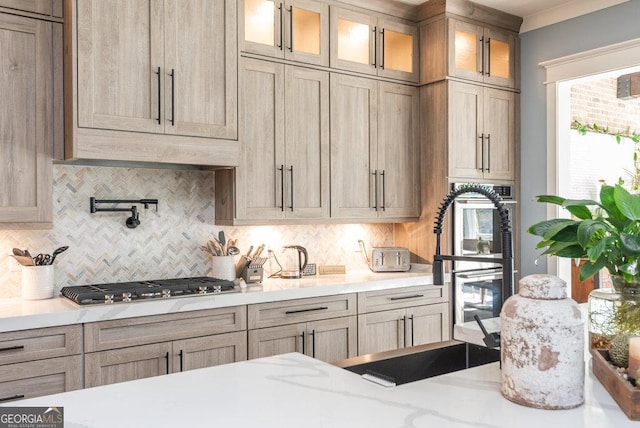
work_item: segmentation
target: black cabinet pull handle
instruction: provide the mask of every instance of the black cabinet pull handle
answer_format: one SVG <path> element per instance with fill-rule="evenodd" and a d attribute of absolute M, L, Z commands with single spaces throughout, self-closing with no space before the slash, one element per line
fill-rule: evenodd
<path fill-rule="evenodd" d="M 171 78 L 171 125 L 175 127 L 175 71 L 176 70 L 172 69 L 170 74 Z"/>
<path fill-rule="evenodd" d="M 490 41 L 491 43 L 491 38 L 488 38 L 486 42 L 487 48 L 487 56 L 486 61 L 487 69 L 486 74 L 489 78 L 491 74 L 490 70 L 491 60 L 491 46 Z"/>
<path fill-rule="evenodd" d="M 305 332 L 303 331 L 301 335 L 300 335 L 302 339 L 302 354 L 306 354 L 305 349 Z"/>
<path fill-rule="evenodd" d="M 385 174 L 385 170 L 381 170 L 380 174 L 382 181 L 382 203 L 381 207 L 382 211 L 385 211 L 386 209 L 386 197 Z"/>
<path fill-rule="evenodd" d="M 422 294 L 417 294 L 413 295 L 396 297 L 390 297 L 389 300 L 391 301 L 404 300 L 406 299 L 421 298 L 425 296 Z"/>
<path fill-rule="evenodd" d="M 485 53 L 485 51 L 484 36 L 480 38 L 481 52 L 481 60 L 479 65 L 480 69 L 478 71 L 481 75 L 485 75 L 484 71 Z"/>
<path fill-rule="evenodd" d="M 183 370 L 183 361 L 184 351 L 182 350 L 180 350 L 179 355 L 179 360 L 180 372 L 184 371 Z"/>
<path fill-rule="evenodd" d="M 409 318 L 411 322 L 411 346 L 414 346 L 414 315 L 411 315 Z"/>
<path fill-rule="evenodd" d="M 371 174 L 373 175 L 374 189 L 374 202 L 373 209 L 376 211 L 378 211 L 378 198 L 377 179 L 377 170 L 376 170 Z"/>
<path fill-rule="evenodd" d="M 283 19 L 283 5 L 281 2 L 278 7 L 279 11 L 279 20 L 280 18 L 279 25 L 279 44 L 276 46 L 281 50 L 283 50 L 283 24 L 284 26 Z"/>
<path fill-rule="evenodd" d="M 315 344 L 315 330 L 312 330 L 312 332 L 310 334 L 312 338 L 312 357 L 315 358 L 316 351 L 314 350 L 316 349 Z"/>
<path fill-rule="evenodd" d="M 490 134 L 487 134 L 486 141 L 487 139 L 487 165 L 486 172 L 489 173 L 490 173 L 490 169 L 491 149 L 491 145 Z"/>
<path fill-rule="evenodd" d="M 16 346 L 12 346 L 8 347 L 0 348 L 0 352 L 16 350 L 20 350 L 24 349 L 24 346 L 22 345 L 18 345 Z"/>
<path fill-rule="evenodd" d="M 319 307 L 306 309 L 287 311 L 284 313 L 287 315 L 301 313 L 316 311 L 326 310 L 329 308 L 325 306 L 322 307 Z"/>
<path fill-rule="evenodd" d="M 290 16 L 289 17 L 289 26 L 290 38 L 290 42 L 289 51 L 293 53 L 293 6 L 290 6 L 289 10 L 288 11 Z"/>
<path fill-rule="evenodd" d="M 291 204 L 289 208 L 293 213 L 294 209 L 294 186 L 293 169 L 293 165 L 291 165 L 289 170 L 290 172 L 290 185 L 291 183 L 290 192 L 290 200 Z"/>
<path fill-rule="evenodd" d="M 377 66 L 377 53 L 378 49 L 377 38 L 377 27 L 374 27 L 372 32 L 373 32 L 374 47 L 373 56 L 373 61 L 372 65 L 375 67 Z"/>
<path fill-rule="evenodd" d="M 154 72 L 154 74 L 157 74 L 157 90 L 158 106 L 157 104 L 158 112 L 157 123 L 161 125 L 161 113 L 162 109 L 161 96 L 161 67 L 157 67 L 157 71 Z"/>
<path fill-rule="evenodd" d="M 170 369 L 169 364 L 169 352 L 166 352 L 165 358 L 166 360 L 166 374 L 168 374 Z"/>
<path fill-rule="evenodd" d="M 283 213 L 284 209 L 284 165 L 282 165 L 277 169 L 280 171 L 281 179 L 281 195 L 280 208 Z"/>
<path fill-rule="evenodd" d="M 2 402 L 14 400 L 18 399 L 25 398 L 25 395 L 21 394 L 15 394 L 17 395 L 0 398 L 0 402 Z"/>
<path fill-rule="evenodd" d="M 479 138 L 480 138 L 481 144 L 481 166 L 480 171 L 483 172 L 484 172 L 484 134 L 481 134 Z"/>
<path fill-rule="evenodd" d="M 381 49 L 380 64 L 380 68 L 384 70 L 385 66 L 385 30 L 381 28 L 380 32 L 381 36 Z"/>

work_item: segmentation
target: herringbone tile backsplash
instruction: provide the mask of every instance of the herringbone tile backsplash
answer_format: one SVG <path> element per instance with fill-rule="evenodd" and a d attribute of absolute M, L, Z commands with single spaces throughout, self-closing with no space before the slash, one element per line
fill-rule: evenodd
<path fill-rule="evenodd" d="M 50 230 L 0 230 L 0 298 L 20 296 L 21 273 L 9 256 L 13 248 L 27 248 L 32 253 L 51 253 L 57 247 L 68 245 L 69 249 L 57 258 L 55 264 L 55 286 L 57 290 L 64 286 L 149 279 L 211 275 L 210 261 L 199 247 L 222 229 L 229 238 L 238 238 L 241 251 L 246 252 L 250 244 L 256 247 L 263 242 L 279 256 L 283 245 L 296 244 L 307 248 L 311 261 L 319 264 L 345 264 L 348 270 L 365 268 L 356 241 L 361 238 L 369 246 L 387 246 L 393 244 L 392 225 L 383 224 L 234 227 L 222 227 L 214 225 L 214 173 L 208 171 L 84 166 L 54 165 L 54 227 Z M 127 199 L 158 198 L 158 212 L 153 206 L 146 210 L 140 207 L 140 225 L 135 229 L 128 229 L 125 224 L 128 213 L 89 213 L 89 199 L 92 195 L 99 199 Z"/>

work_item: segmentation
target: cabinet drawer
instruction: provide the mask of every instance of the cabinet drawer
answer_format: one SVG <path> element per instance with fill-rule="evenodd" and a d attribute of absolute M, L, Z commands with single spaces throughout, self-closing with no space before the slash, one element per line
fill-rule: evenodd
<path fill-rule="evenodd" d="M 0 366 L 0 403 L 20 399 L 25 399 L 79 389 L 82 389 L 82 358 L 79 354 L 74 356 L 55 358 L 43 360 Z"/>
<path fill-rule="evenodd" d="M 277 302 L 249 305 L 248 310 L 248 319 L 249 329 L 261 328 L 324 319 L 355 315 L 356 313 L 356 294 L 341 295 L 292 300 Z"/>
<path fill-rule="evenodd" d="M 7 364 L 78 354 L 82 352 L 82 325 L 65 326 L 27 330 L 12 332 L 0 333 L 0 365 Z"/>
<path fill-rule="evenodd" d="M 92 323 L 85 324 L 85 352 L 91 352 L 168 341 L 243 330 L 246 330 L 246 306 L 234 307 L 188 312 L 175 314 L 140 317 Z"/>
<path fill-rule="evenodd" d="M 404 287 L 397 289 L 382 290 L 358 293 L 358 313 L 364 313 L 403 308 L 428 304 L 445 302 L 449 300 L 449 292 L 446 286 L 423 285 L 423 286 Z"/>

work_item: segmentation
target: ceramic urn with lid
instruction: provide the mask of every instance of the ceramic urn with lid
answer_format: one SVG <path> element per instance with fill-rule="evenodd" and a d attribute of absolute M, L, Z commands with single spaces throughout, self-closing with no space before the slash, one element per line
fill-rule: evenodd
<path fill-rule="evenodd" d="M 575 301 L 567 297 L 566 282 L 552 275 L 530 275 L 520 280 L 518 294 L 510 297 L 505 303 L 500 314 L 501 324 L 502 393 L 504 397 L 516 403 L 532 407 L 546 409 L 565 409 L 580 406 L 584 401 L 584 323 L 580 309 Z"/>

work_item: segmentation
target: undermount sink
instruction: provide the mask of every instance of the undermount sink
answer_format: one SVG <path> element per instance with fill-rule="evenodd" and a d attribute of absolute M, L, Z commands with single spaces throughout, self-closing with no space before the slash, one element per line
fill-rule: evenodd
<path fill-rule="evenodd" d="M 361 375 L 366 374 L 382 380 L 385 385 L 399 385 L 493 362 L 500 361 L 500 351 L 472 344 L 456 341 L 447 341 L 431 344 L 361 356 L 333 363 L 337 366 Z"/>

